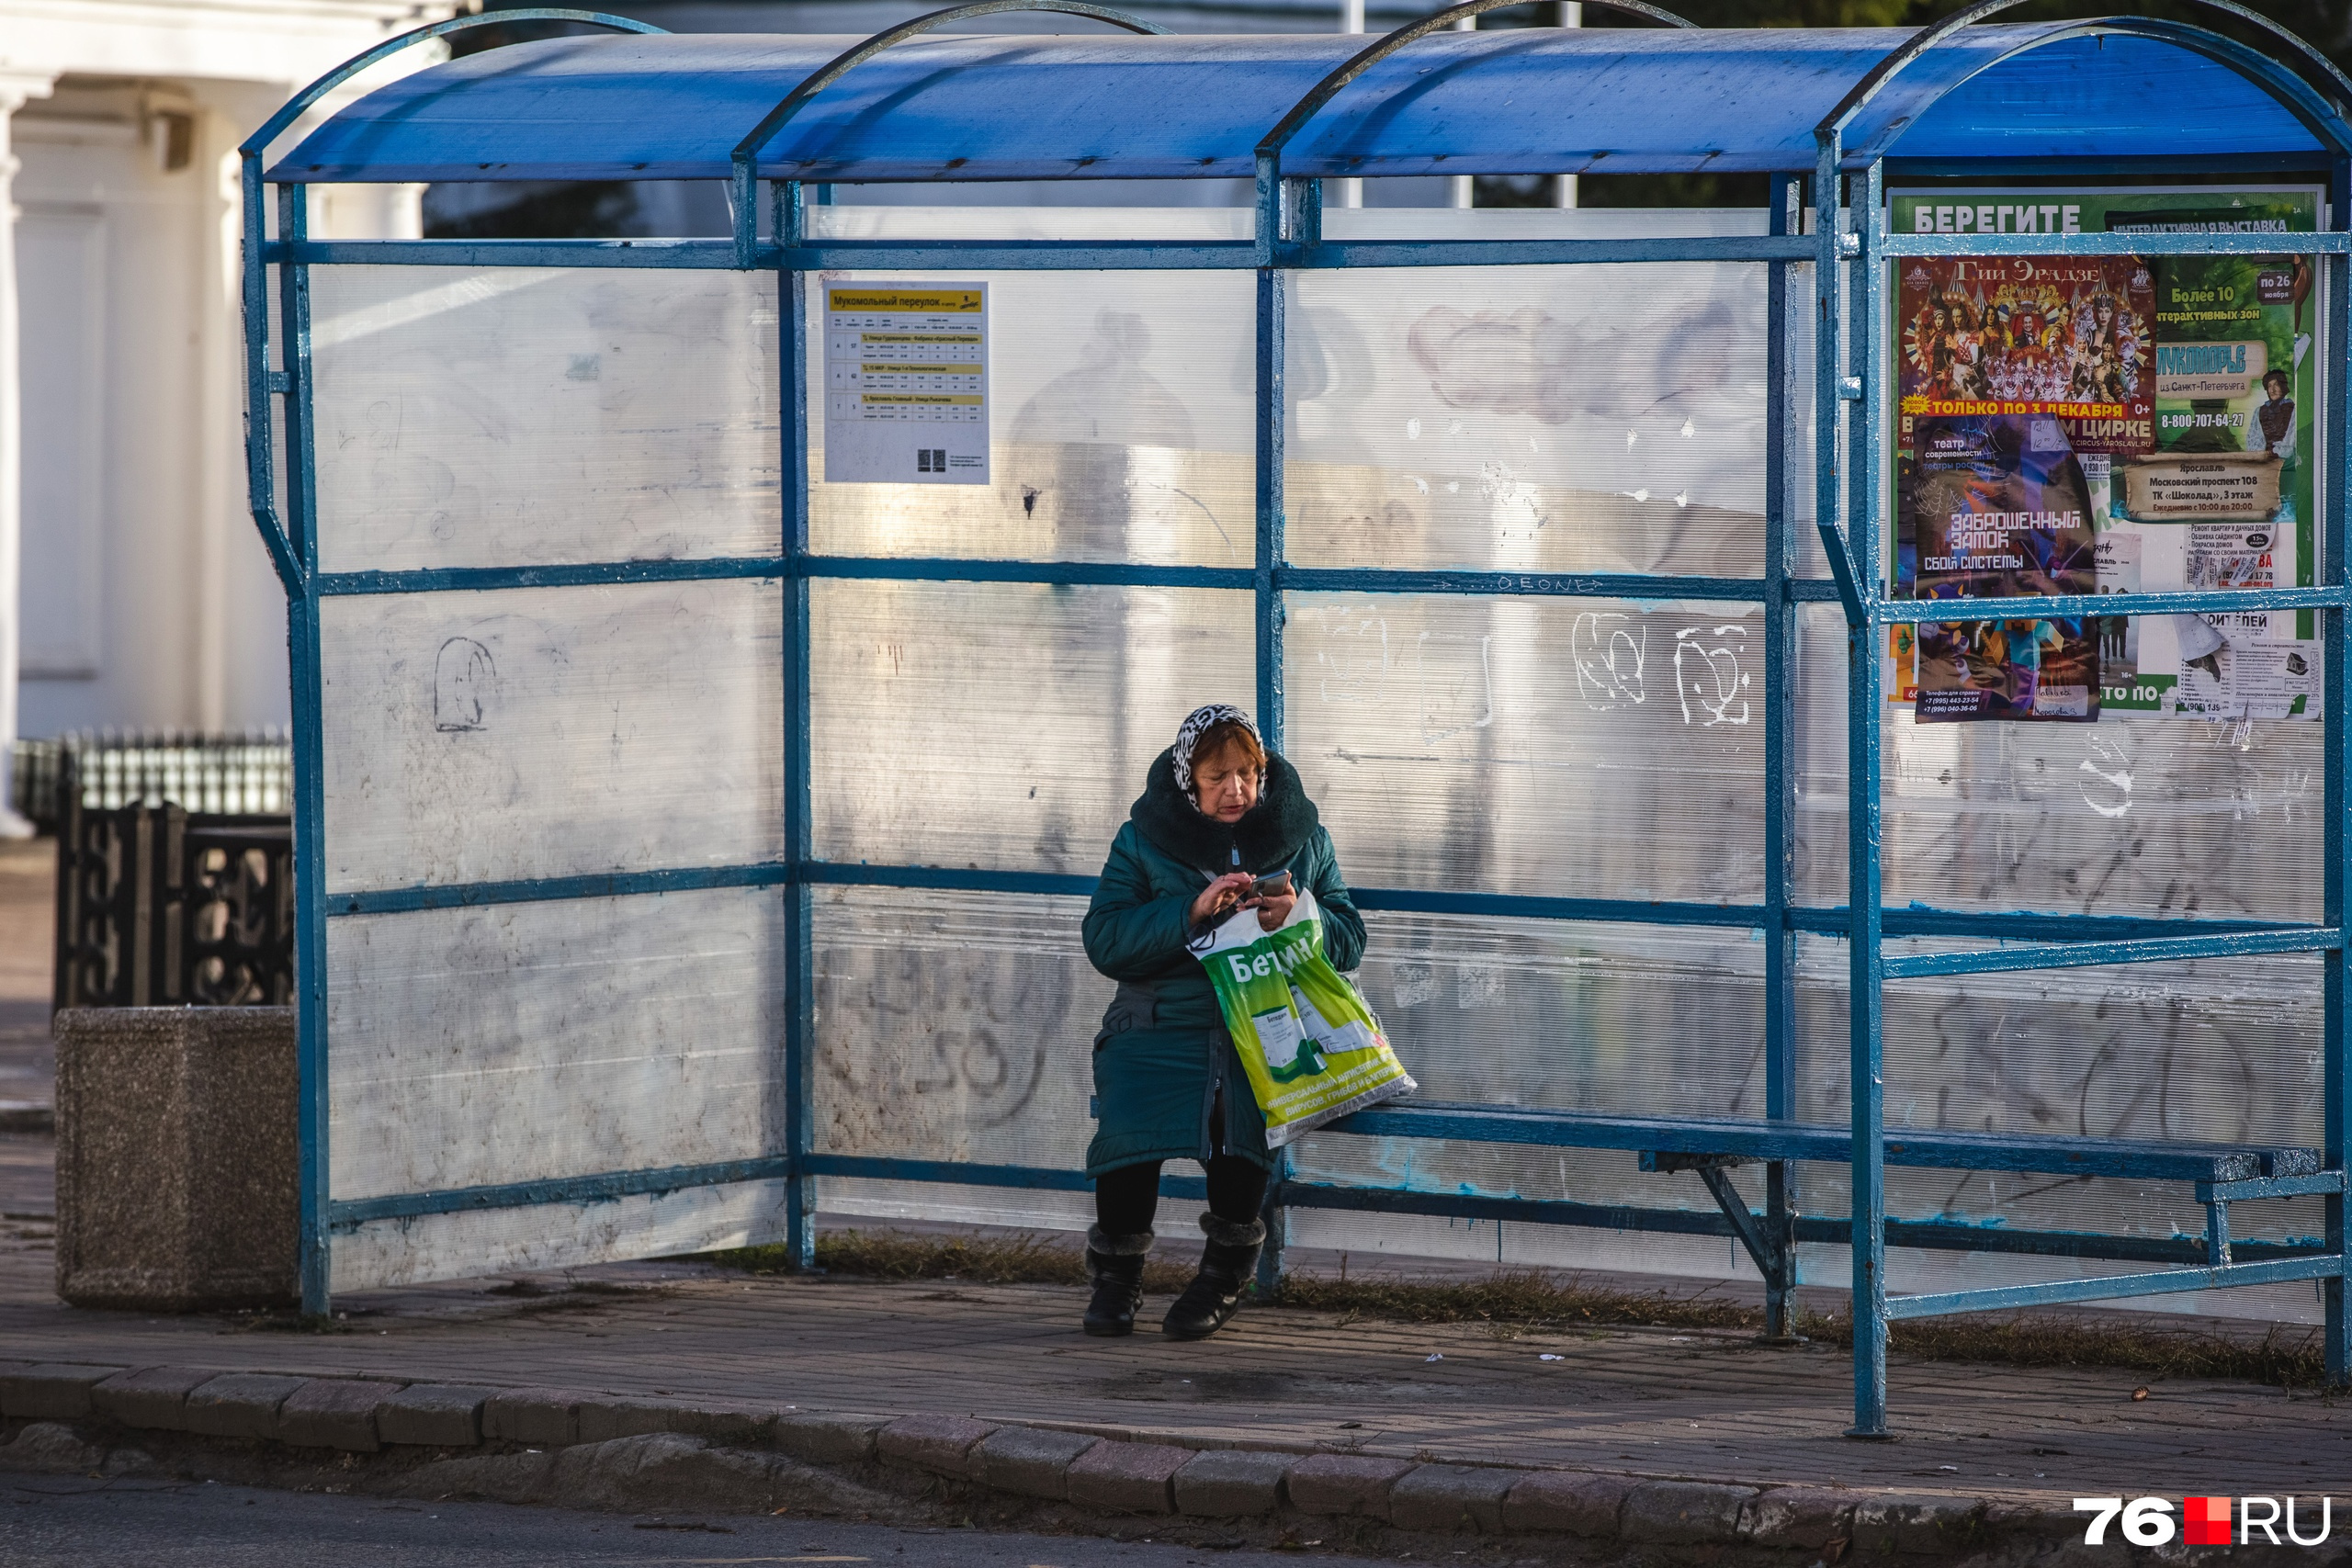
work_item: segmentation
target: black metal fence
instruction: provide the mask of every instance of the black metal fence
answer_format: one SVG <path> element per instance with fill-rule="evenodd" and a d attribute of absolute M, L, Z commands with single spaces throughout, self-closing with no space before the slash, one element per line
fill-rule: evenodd
<path fill-rule="evenodd" d="M 18 740 L 13 749 L 11 800 L 44 833 L 61 833 L 69 771 L 78 784 L 78 804 L 85 809 L 112 810 L 127 807 L 174 804 L 191 813 L 222 816 L 283 816 L 291 810 L 291 744 L 280 731 L 266 730 L 221 735 L 175 731 L 76 732 L 51 739 Z"/>
<path fill-rule="evenodd" d="M 80 784 L 76 756 L 68 752 L 56 776 L 58 859 L 53 1000 L 55 1006 L 290 1005 L 292 999 L 294 911 L 290 819 L 282 814 L 191 812 L 177 803 L 119 805 L 110 809 L 85 804 L 96 791 Z"/>

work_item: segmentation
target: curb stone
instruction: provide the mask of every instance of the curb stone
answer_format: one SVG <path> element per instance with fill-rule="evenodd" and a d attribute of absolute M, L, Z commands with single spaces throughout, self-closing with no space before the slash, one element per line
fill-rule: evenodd
<path fill-rule="evenodd" d="M 1632 1477 L 1560 1472 L 1539 1472 L 1521 1476 L 1506 1495 L 1502 1507 L 1506 1529 L 1533 1533 L 1565 1533 L 1595 1538 L 1612 1538 L 1618 1534 L 1623 1501 L 1638 1483 Z"/>
<path fill-rule="evenodd" d="M 1628 1540 L 1673 1544 L 1692 1544 L 1736 1539 L 1744 1508 L 1758 1495 L 1755 1488 L 1703 1483 L 1657 1480 L 1635 1485 L 1625 1496 L 1621 1516 L 1620 1533 Z"/>
<path fill-rule="evenodd" d="M 879 1455 L 961 1481 L 978 1481 L 981 1478 L 976 1451 L 982 1441 L 998 1429 L 998 1425 L 967 1417 L 940 1415 L 917 1415 L 900 1418 L 884 1427 L 877 1436 Z"/>
<path fill-rule="evenodd" d="M 1200 1451 L 1176 1472 L 1172 1486 L 1178 1510 L 1186 1515 L 1212 1517 L 1237 1517 L 1274 1513 L 1283 1501 L 1283 1478 L 1296 1459 L 1289 1454 L 1235 1450 Z"/>
<path fill-rule="evenodd" d="M 1291 1503 L 1306 1513 L 1322 1515 L 1363 1515 L 1385 1520 L 1388 1517 L 1388 1492 L 1394 1483 L 1415 1467 L 1408 1461 L 1355 1455 L 1317 1454 L 1301 1461 L 1290 1469 L 1285 1483 Z"/>
<path fill-rule="evenodd" d="M 1503 1528 L 1503 1504 L 1520 1476 L 1512 1472 L 1441 1464 L 1423 1464 L 1397 1480 L 1388 1494 L 1389 1521 L 1400 1529 L 1448 1532 L 1468 1529 L 1483 1534 L 1498 1533 Z"/>
<path fill-rule="evenodd" d="M 1060 1501 L 1068 1500 L 1071 1463 L 1099 1445 L 1100 1440 L 1071 1434 L 1007 1426 L 995 1430 L 978 1445 L 979 1480 L 992 1489 Z"/>
<path fill-rule="evenodd" d="M 381 1443 L 377 1413 L 384 1402 L 401 1392 L 399 1385 L 386 1382 L 322 1379 L 308 1381 L 288 1397 L 277 1411 L 277 1436 L 280 1441 L 299 1447 L 325 1448 L 352 1452 L 378 1452 Z"/>
<path fill-rule="evenodd" d="M 1833 1540 L 1850 1540 L 1853 1512 L 1865 1499 L 1862 1495 L 1835 1490 L 1783 1487 L 1764 1492 L 1749 1502 L 1741 1517 L 1740 1533 L 1758 1546 L 1810 1550 L 1825 1550 Z"/>
<path fill-rule="evenodd" d="M 1853 1518 L 1855 1548 L 1871 1553 L 1947 1553 L 1979 1546 L 1990 1536 L 1983 1502 L 1929 1495 L 1918 1495 L 1894 1494 L 1871 1495 L 1858 1503 Z"/>
<path fill-rule="evenodd" d="M 185 1406 L 186 1430 L 207 1436 L 259 1439 L 277 1436 L 277 1421 L 279 1405 L 305 1384 L 301 1378 L 265 1374 L 228 1373 L 213 1378 L 187 1394 Z"/>
<path fill-rule="evenodd" d="M 99 1383 L 125 1371 L 119 1367 L 59 1363 L 35 1363 L 18 1371 L 0 1373 L 0 1418 L 24 1418 L 76 1421 L 93 1416 L 92 1390 Z"/>
<path fill-rule="evenodd" d="M 1175 1512 L 1174 1476 L 1195 1457 L 1193 1450 L 1160 1444 L 1102 1442 L 1090 1448 L 1069 1466 L 1069 1500 L 1116 1512 L 1164 1514 Z"/>
<path fill-rule="evenodd" d="M 1974 1568 L 2039 1563 L 2078 1536 L 2078 1521 L 2053 1503 L 1995 1504 L 1961 1495 L 1883 1494 L 1414 1461 L 1349 1451 L 1293 1452 L 1272 1446 L 1206 1448 L 1136 1432 L 1000 1423 L 942 1414 L 888 1416 L 597 1393 L 561 1388 L 506 1388 L 145 1367 L 134 1369 L 0 1360 L 0 1468 L 118 1476 L 198 1474 L 246 1484 L 332 1485 L 405 1496 L 461 1495 L 616 1511 L 762 1510 L 878 1517 L 1014 1517 L 1039 1507 L 1049 1528 L 1087 1529 L 1107 1516 L 1167 1516 L 1290 1540 L 1307 1517 L 1347 1517 L 1366 1547 L 1403 1530 L 1398 1546 L 1450 1536 L 1571 1536 L 1668 1550 L 1657 1562 L 1711 1562 L 1726 1547 L 1870 1562 L 1971 1558 Z M 142 1430 L 158 1435 L 143 1448 L 124 1441 Z"/>
<path fill-rule="evenodd" d="M 117 1374 L 96 1384 L 90 1391 L 92 1412 L 127 1426 L 164 1430 L 187 1430 L 187 1396 L 219 1374 L 205 1371 L 166 1367 L 151 1367 Z"/>
<path fill-rule="evenodd" d="M 379 1438 L 383 1443 L 433 1447 L 473 1446 L 482 1441 L 481 1412 L 487 1402 L 501 1391 L 492 1388 L 458 1385 L 413 1384 L 397 1392 L 378 1404 L 375 1415 Z"/>

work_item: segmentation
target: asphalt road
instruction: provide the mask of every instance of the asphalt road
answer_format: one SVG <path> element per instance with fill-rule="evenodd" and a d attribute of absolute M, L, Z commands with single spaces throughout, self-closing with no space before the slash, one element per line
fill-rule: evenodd
<path fill-rule="evenodd" d="M 873 1563 L 896 1568 L 1374 1568 L 1364 1560 L 1320 1551 L 1226 1551 L 1096 1538 L 921 1530 L 728 1516 L 683 1516 L 661 1520 L 489 1504 L 418 1504 L 380 1498 L 254 1490 L 211 1483 L 109 1482 L 28 1474 L 0 1474 L 0 1563 L 21 1568 L 519 1568 L 540 1565 Z M 1481 1553 L 1446 1559 L 1484 1568 Z"/>

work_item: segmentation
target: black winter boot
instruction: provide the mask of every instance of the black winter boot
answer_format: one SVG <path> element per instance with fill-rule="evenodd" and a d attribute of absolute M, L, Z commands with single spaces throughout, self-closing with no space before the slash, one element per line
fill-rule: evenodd
<path fill-rule="evenodd" d="M 1106 1235 L 1099 1225 L 1089 1227 L 1086 1258 L 1094 1291 L 1083 1318 L 1084 1333 L 1096 1337 L 1120 1337 L 1131 1334 L 1142 1294 L 1141 1278 L 1147 1257 L 1156 1238 L 1150 1231 L 1121 1235 Z"/>
<path fill-rule="evenodd" d="M 1207 1239 L 1200 1269 L 1162 1320 L 1163 1334 L 1177 1340 L 1195 1340 L 1207 1337 L 1223 1326 L 1238 1309 L 1242 1292 L 1252 1280 L 1267 1230 L 1262 1219 L 1238 1224 L 1204 1213 L 1199 1221 Z"/>

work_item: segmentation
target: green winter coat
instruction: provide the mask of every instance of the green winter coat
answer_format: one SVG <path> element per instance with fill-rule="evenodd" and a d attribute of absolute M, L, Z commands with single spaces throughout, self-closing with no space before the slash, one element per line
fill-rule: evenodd
<path fill-rule="evenodd" d="M 1187 949 L 1190 905 L 1214 875 L 1237 869 L 1265 876 L 1286 867 L 1320 907 L 1326 953 L 1343 973 L 1359 966 L 1365 930 L 1337 865 L 1333 847 L 1293 767 L 1271 756 L 1259 804 L 1231 827 L 1202 813 L 1174 780 L 1172 752 L 1162 752 L 1151 767 L 1144 793 L 1115 838 L 1082 927 L 1086 952 L 1095 969 L 1120 984 L 1093 1044 L 1097 1130 L 1087 1156 L 1089 1178 L 1127 1165 L 1174 1157 L 1205 1160 L 1216 1146 L 1271 1168 L 1264 1123 L 1225 1027 L 1214 990 L 1199 961 Z M 1222 1088 L 1225 1111 L 1221 1140 L 1212 1136 L 1211 1111 Z"/>

